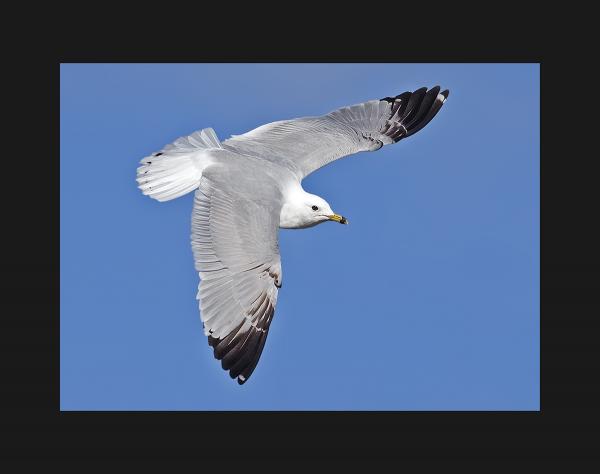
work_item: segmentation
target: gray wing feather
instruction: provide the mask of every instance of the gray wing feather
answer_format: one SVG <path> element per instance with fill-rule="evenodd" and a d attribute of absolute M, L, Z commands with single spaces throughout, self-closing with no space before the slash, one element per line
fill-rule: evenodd
<path fill-rule="evenodd" d="M 201 279 L 197 296 L 205 332 L 214 351 L 215 357 L 220 360 L 224 369 L 241 384 L 247 380 L 258 363 L 274 312 L 282 277 L 277 235 L 279 223 L 279 210 L 276 199 L 269 205 L 269 200 L 253 201 L 207 177 L 203 177 L 195 196 L 192 223 L 192 246 L 196 266 Z"/>
<path fill-rule="evenodd" d="M 326 115 L 315 117 L 306 117 L 269 123 L 242 135 L 235 136 L 221 143 L 223 147 L 232 151 L 257 157 L 284 165 L 301 179 L 325 165 L 339 158 L 363 151 L 375 151 L 385 145 L 392 144 L 415 133 L 426 125 L 437 113 L 449 95 L 447 90 L 440 93 L 440 86 L 429 89 L 422 88 L 412 92 L 405 92 L 395 97 L 388 97 L 338 109 Z"/>

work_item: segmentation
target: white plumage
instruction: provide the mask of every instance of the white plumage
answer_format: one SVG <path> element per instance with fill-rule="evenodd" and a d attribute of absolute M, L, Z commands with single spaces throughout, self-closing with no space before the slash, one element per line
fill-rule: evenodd
<path fill-rule="evenodd" d="M 301 184 L 302 179 L 319 168 L 339 158 L 362 151 L 374 151 L 414 134 L 421 129 L 436 115 L 448 96 L 448 91 L 440 92 L 439 86 L 341 108 L 326 115 L 273 122 L 221 142 L 210 127 L 178 139 L 158 152 L 144 158 L 137 170 L 137 183 L 143 193 L 159 201 L 169 201 L 196 189 L 192 219 L 192 247 L 200 281 L 197 297 L 204 329 L 215 356 L 240 384 L 245 383 L 253 372 L 261 355 L 277 303 L 278 291 L 282 284 L 282 273 L 278 242 L 278 227 L 304 228 L 330 220 L 347 223 L 345 218 L 334 213 L 324 199 L 303 191 Z"/>

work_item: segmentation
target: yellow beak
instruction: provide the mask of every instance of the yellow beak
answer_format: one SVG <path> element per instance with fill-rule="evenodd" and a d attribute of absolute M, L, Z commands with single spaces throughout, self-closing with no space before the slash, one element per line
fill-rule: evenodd
<path fill-rule="evenodd" d="M 327 216 L 329 219 L 330 220 L 341 223 L 342 224 L 348 224 L 348 220 L 344 217 L 337 214 L 334 214 Z"/>

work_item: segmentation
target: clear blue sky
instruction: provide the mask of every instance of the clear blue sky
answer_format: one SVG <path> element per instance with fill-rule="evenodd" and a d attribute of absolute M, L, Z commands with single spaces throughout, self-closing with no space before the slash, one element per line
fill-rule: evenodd
<path fill-rule="evenodd" d="M 98 64 L 61 65 L 61 361 L 60 401 L 65 410 L 538 410 L 539 398 L 539 65 L 526 64 L 229 64 Z M 309 229 L 279 231 L 284 283 L 264 352 L 252 378 L 241 387 L 214 360 L 204 335 L 195 297 L 198 283 L 189 240 L 193 194 L 162 204 L 140 194 L 134 176 L 140 159 L 178 137 L 211 126 L 222 140 L 271 121 L 326 113 L 339 107 L 437 84 L 450 89 L 450 97 L 434 120 L 412 137 L 374 153 L 359 153 L 323 168 L 304 180 L 305 190 L 323 196 L 337 212 L 349 217 L 350 226 L 327 223 Z"/>

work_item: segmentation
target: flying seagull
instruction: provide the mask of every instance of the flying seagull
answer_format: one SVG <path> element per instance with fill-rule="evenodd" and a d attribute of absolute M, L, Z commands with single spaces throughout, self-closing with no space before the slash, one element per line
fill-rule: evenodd
<path fill-rule="evenodd" d="M 325 115 L 272 122 L 221 142 L 211 127 L 181 138 L 142 160 L 137 172 L 137 184 L 144 194 L 159 201 L 169 201 L 195 190 L 191 240 L 196 269 L 200 277 L 197 297 L 205 334 L 216 358 L 239 384 L 244 384 L 252 374 L 260 358 L 274 313 L 279 290 L 282 285 L 282 270 L 278 244 L 278 228 L 302 229 L 330 220 L 347 225 L 347 218 L 333 212 L 329 204 L 322 198 L 304 191 L 301 182 L 306 176 L 339 158 L 363 151 L 375 151 L 413 135 L 429 123 L 441 108 L 450 93 L 437 86 L 429 90 L 425 87 L 398 95 L 342 108 Z"/>

